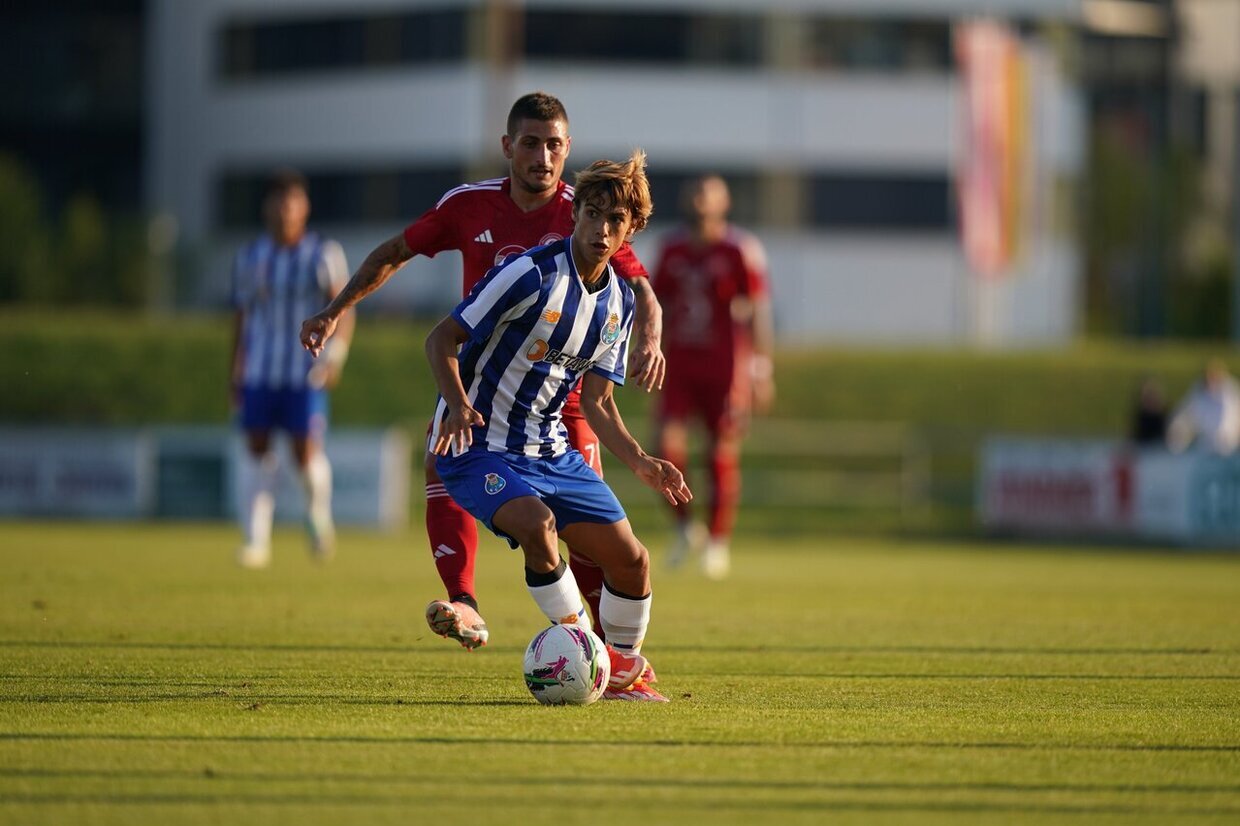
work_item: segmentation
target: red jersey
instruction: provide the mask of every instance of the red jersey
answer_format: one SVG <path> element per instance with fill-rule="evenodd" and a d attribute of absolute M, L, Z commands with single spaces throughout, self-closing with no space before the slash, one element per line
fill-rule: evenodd
<path fill-rule="evenodd" d="M 675 232 L 664 241 L 652 285 L 664 312 L 663 346 L 669 360 L 680 358 L 701 359 L 699 367 L 714 365 L 722 372 L 730 372 L 739 350 L 747 350 L 751 345 L 747 331 L 733 320 L 732 309 L 734 300 L 743 297 L 754 298 L 766 294 L 766 267 L 764 250 L 755 237 L 730 225 L 723 238 L 715 243 L 702 244 L 686 231 Z"/>
<path fill-rule="evenodd" d="M 403 233 L 406 244 L 413 253 L 432 257 L 443 250 L 458 250 L 464 258 L 462 294 L 467 295 L 489 270 L 501 263 L 509 256 L 568 237 L 573 230 L 572 208 L 573 188 L 560 180 L 554 196 L 548 203 L 530 212 L 523 211 L 510 197 L 511 178 L 498 178 L 459 186 L 445 193 L 437 204 L 408 226 Z M 646 271 L 627 244 L 610 260 L 615 272 L 622 277 L 632 279 L 647 276 Z"/>

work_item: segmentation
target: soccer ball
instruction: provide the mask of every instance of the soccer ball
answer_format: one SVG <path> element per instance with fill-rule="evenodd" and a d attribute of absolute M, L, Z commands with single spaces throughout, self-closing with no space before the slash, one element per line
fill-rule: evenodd
<path fill-rule="evenodd" d="M 534 698 L 544 705 L 587 705 L 599 699 L 606 687 L 610 676 L 610 660 L 603 642 L 592 631 L 577 625 L 552 625 L 535 635 L 526 650 L 523 664 L 524 678 L 527 686 Z"/>

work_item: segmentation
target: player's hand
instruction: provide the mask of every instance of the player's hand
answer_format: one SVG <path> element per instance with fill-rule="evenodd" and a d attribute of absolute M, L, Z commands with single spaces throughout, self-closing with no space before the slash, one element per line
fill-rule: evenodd
<path fill-rule="evenodd" d="M 329 338 L 334 334 L 338 320 L 324 313 L 318 313 L 303 322 L 300 333 L 301 345 L 315 357 L 320 355 Z"/>
<path fill-rule="evenodd" d="M 686 483 L 682 473 L 676 466 L 667 460 L 648 456 L 633 470 L 640 480 L 648 486 L 657 491 L 673 506 L 686 503 L 692 500 L 693 495 Z"/>
<path fill-rule="evenodd" d="M 456 453 L 464 453 L 472 443 L 472 427 L 485 425 L 485 421 L 482 415 L 470 406 L 466 405 L 458 409 L 451 410 L 441 426 L 436 440 L 431 449 L 435 455 L 446 455 L 455 447 Z"/>
<path fill-rule="evenodd" d="M 666 368 L 666 360 L 660 348 L 660 343 L 655 336 L 639 332 L 635 334 L 632 347 L 629 355 L 628 372 L 634 379 L 638 386 L 649 392 L 662 389 Z"/>

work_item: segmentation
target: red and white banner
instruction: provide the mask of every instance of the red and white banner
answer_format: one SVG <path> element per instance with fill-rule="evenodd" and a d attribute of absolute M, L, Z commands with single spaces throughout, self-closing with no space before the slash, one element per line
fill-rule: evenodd
<path fill-rule="evenodd" d="M 962 84 L 961 145 L 957 180 L 962 245 L 969 264 L 981 276 L 996 277 L 1009 268 L 1017 254 L 1021 238 L 1028 159 L 1028 76 L 1019 39 L 1007 25 L 996 20 L 982 19 L 958 24 L 955 31 L 955 49 Z"/>
<path fill-rule="evenodd" d="M 978 516 L 984 526 L 992 530 L 1022 534 L 1085 538 L 1099 536 L 1240 548 L 1240 455 L 1220 456 L 1205 451 L 1177 454 L 1161 449 L 1136 450 L 1121 442 L 1015 438 L 1002 437 L 988 440 L 983 447 L 978 477 Z"/>

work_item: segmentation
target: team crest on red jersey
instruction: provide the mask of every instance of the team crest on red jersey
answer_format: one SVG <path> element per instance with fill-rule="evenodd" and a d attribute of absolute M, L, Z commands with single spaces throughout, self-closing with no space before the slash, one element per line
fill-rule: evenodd
<path fill-rule="evenodd" d="M 503 264 L 505 260 L 511 256 L 519 255 L 525 252 L 527 248 L 514 244 L 505 246 L 496 253 L 494 260 L 495 267 Z"/>
<path fill-rule="evenodd" d="M 509 244 L 497 251 L 494 260 L 496 266 L 503 264 L 505 260 L 511 256 L 519 255 L 530 249 L 523 246 L 515 244 Z M 563 236 L 556 233 L 548 233 L 534 246 L 544 246 L 562 240 Z"/>

